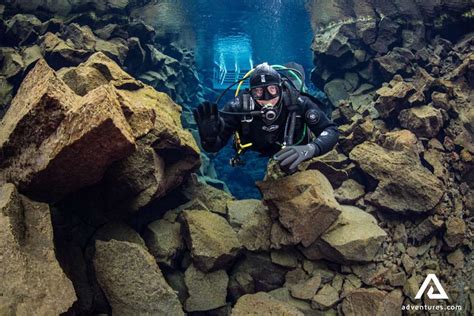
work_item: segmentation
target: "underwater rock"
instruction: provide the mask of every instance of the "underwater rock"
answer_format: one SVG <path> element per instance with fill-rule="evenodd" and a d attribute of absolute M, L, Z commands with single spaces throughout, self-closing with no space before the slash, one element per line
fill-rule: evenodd
<path fill-rule="evenodd" d="M 118 64 L 104 54 L 104 53 L 99 52 L 93 54 L 84 62 L 75 67 L 63 68 L 57 72 L 59 76 L 74 92 L 79 95 L 84 96 L 90 91 L 102 85 L 111 84 L 118 89 L 129 90 L 138 90 L 144 87 L 144 84 L 137 80 L 120 68 Z"/>
<path fill-rule="evenodd" d="M 36 40 L 41 27 L 41 22 L 36 16 L 29 14 L 15 14 L 10 20 L 6 21 L 6 28 L 4 36 L 5 44 L 13 46 L 21 46 L 32 43 Z"/>
<path fill-rule="evenodd" d="M 188 248 L 191 252 L 192 257 L 196 267 L 205 272 L 222 268 L 227 266 L 233 261 L 241 247 L 237 235 L 232 228 L 223 217 L 208 211 L 192 210 L 187 210 L 183 212 L 183 218 L 185 225 L 185 238 Z"/>
<path fill-rule="evenodd" d="M 399 315 L 403 299 L 402 294 L 400 290 L 396 290 L 389 293 L 373 288 L 361 289 L 355 289 L 349 292 L 342 302 L 342 310 L 344 314 L 348 316 L 357 315 Z"/>
<path fill-rule="evenodd" d="M 319 314 L 319 311 L 313 309 L 309 301 L 299 299 L 295 298 L 290 295 L 290 291 L 287 287 L 282 287 L 268 292 L 271 296 L 281 302 L 286 303 L 296 308 L 305 315 L 310 316 L 314 315 L 315 316 Z"/>
<path fill-rule="evenodd" d="M 339 295 L 337 289 L 336 289 L 330 284 L 325 284 L 317 293 L 312 299 L 312 304 L 313 308 L 316 308 L 320 310 L 327 310 L 329 309 L 336 304 L 339 300 Z"/>
<path fill-rule="evenodd" d="M 352 88 L 352 87 L 349 82 L 343 79 L 334 79 L 326 84 L 324 87 L 324 91 L 329 99 L 333 105 L 337 106 L 339 103 L 339 101 L 345 100 L 349 98 L 349 92 L 351 92 Z"/>
<path fill-rule="evenodd" d="M 10 84 L 4 76 L 0 76 L 0 116 L 4 115 L 3 114 L 3 109 L 8 105 L 9 105 L 13 97 L 13 85 Z"/>
<path fill-rule="evenodd" d="M 303 253 L 311 258 L 315 250 L 321 257 L 338 263 L 357 262 L 365 262 L 372 261 L 387 235 L 377 224 L 376 219 L 371 215 L 356 207 L 347 205 L 341 205 L 341 213 L 335 223 L 313 244 L 309 248 L 303 249 Z"/>
<path fill-rule="evenodd" d="M 396 131 L 387 132 L 382 134 L 378 136 L 377 142 L 384 148 L 389 150 L 402 151 L 412 155 L 413 157 L 418 158 L 420 153 L 424 150 L 423 145 L 419 141 L 414 133 L 406 129 L 394 130 Z"/>
<path fill-rule="evenodd" d="M 391 51 L 387 54 L 381 57 L 374 58 L 375 65 L 383 77 L 384 81 L 390 81 L 395 74 L 405 75 L 410 74 L 413 72 L 411 68 L 411 62 L 415 57 L 409 49 L 397 47 Z"/>
<path fill-rule="evenodd" d="M 181 305 L 175 293 L 165 280 L 153 257 L 141 246 L 128 242 L 113 240 L 106 242 L 98 240 L 96 243 L 96 252 L 94 258 L 94 266 L 96 273 L 97 279 L 107 298 L 112 309 L 112 313 L 118 315 L 127 315 L 139 313 L 173 315 L 184 315 Z"/>
<path fill-rule="evenodd" d="M 335 191 L 335 197 L 338 202 L 344 204 L 349 204 L 353 203 L 360 198 L 365 195 L 365 189 L 363 185 L 352 179 L 348 179 L 342 183 L 340 187 Z"/>
<path fill-rule="evenodd" d="M 449 247 L 453 248 L 459 245 L 463 240 L 465 236 L 466 228 L 466 224 L 462 219 L 457 217 L 453 217 L 446 222 L 446 231 L 444 235 L 444 239 L 446 243 Z"/>
<path fill-rule="evenodd" d="M 25 79 L 0 125 L 0 145 L 4 153 L 1 176 L 8 181 L 18 184 L 21 190 L 45 200 L 54 200 L 82 187 L 96 183 L 101 179 L 107 167 L 114 161 L 129 155 L 135 147 L 130 127 L 123 114 L 114 90 L 106 86 L 95 89 L 82 98 L 74 94 L 57 76 L 48 66 L 44 60 L 40 60 Z"/>
<path fill-rule="evenodd" d="M 285 274 L 287 273 L 288 269 L 273 263 L 270 257 L 267 253 L 258 253 L 246 252 L 245 257 L 239 260 L 234 266 L 230 274 L 230 278 L 228 292 L 230 296 L 233 300 L 236 300 L 243 295 L 262 291 L 266 292 L 277 289 L 283 285 L 285 281 Z"/>
<path fill-rule="evenodd" d="M 225 271 L 226 270 L 218 270 L 213 272 L 207 273 L 202 272 L 191 264 L 185 272 L 185 283 L 189 295 L 184 305 L 184 309 L 188 312 L 206 311 L 218 308 L 226 304 L 227 287 L 229 278 Z"/>
<path fill-rule="evenodd" d="M 340 207 L 335 199 L 331 185 L 325 176 L 316 170 L 309 170 L 279 179 L 263 181 L 256 183 L 262 193 L 264 202 L 278 218 L 280 223 L 290 232 L 297 242 L 301 242 L 304 246 L 308 246 L 329 228 L 329 227 L 336 219 L 340 212 Z"/>
<path fill-rule="evenodd" d="M 231 202 L 233 198 L 230 194 L 222 190 L 217 189 L 207 184 L 200 182 L 196 176 L 191 176 L 190 178 L 183 188 L 182 192 L 185 197 L 190 200 L 197 200 L 205 206 L 207 210 L 211 211 L 211 212 L 223 215 L 227 214 L 227 204 Z"/>
<path fill-rule="evenodd" d="M 418 242 L 421 242 L 430 238 L 442 227 L 443 227 L 444 223 L 443 221 L 430 216 L 425 219 L 419 224 L 412 231 L 409 235 L 409 237 Z"/>
<path fill-rule="evenodd" d="M 49 32 L 44 35 L 40 37 L 38 42 L 41 48 L 41 52 L 44 57 L 53 67 L 58 68 L 68 66 L 76 65 L 86 60 L 88 56 L 90 56 L 91 52 L 86 50 L 81 49 L 77 49 L 70 44 L 66 41 L 62 40 L 59 36 L 53 33 Z"/>
<path fill-rule="evenodd" d="M 362 170 L 379 181 L 378 185 L 374 192 L 369 194 L 368 200 L 376 205 L 403 213 L 407 211 L 411 211 L 420 213 L 429 211 L 436 206 L 440 200 L 444 192 L 443 183 L 434 175 L 429 170 L 422 166 L 418 158 L 404 151 L 387 150 L 372 142 L 364 142 L 353 149 L 349 155 L 352 160 L 358 163 Z"/>
<path fill-rule="evenodd" d="M 14 185 L 9 183 L 0 186 L 0 276 L 0 290 L 2 297 L 0 304 L 0 314 L 25 314 L 48 315 L 66 313 L 76 300 L 76 295 L 72 283 L 66 276 L 56 259 L 53 241 L 53 228 L 51 222 L 50 211 L 47 204 L 35 202 L 19 194 Z"/>
<path fill-rule="evenodd" d="M 139 233 L 134 230 L 126 224 L 121 222 L 115 222 L 111 221 L 113 222 L 109 222 L 97 230 L 93 237 L 94 240 L 108 241 L 113 240 L 130 242 L 141 246 L 146 249 L 145 241 L 142 238 Z"/>
<path fill-rule="evenodd" d="M 137 212 L 141 208 L 147 205 L 152 201 L 165 195 L 167 191 L 165 173 L 165 163 L 162 157 L 159 156 L 154 149 L 147 144 L 143 144 L 143 140 L 139 140 L 137 144 L 136 151 L 126 158 L 112 164 L 107 171 L 105 177 L 105 183 L 107 183 L 106 193 L 108 203 L 112 208 L 129 213 Z"/>
<path fill-rule="evenodd" d="M 262 203 L 260 200 L 239 200 L 235 201 L 229 201 L 227 205 L 229 221 L 229 224 L 236 230 L 238 239 L 247 250 L 254 251 L 268 251 L 270 247 L 270 234 L 272 223 L 268 210 Z"/>
<path fill-rule="evenodd" d="M 254 314 L 259 315 L 282 314 L 289 316 L 301 316 L 305 315 L 296 308 L 289 304 L 278 300 L 274 298 L 270 295 L 264 292 L 260 292 L 255 294 L 248 294 L 241 297 L 237 302 L 233 309 L 231 315 L 236 316 Z"/>
<path fill-rule="evenodd" d="M 169 97 L 138 81 L 124 71 L 113 61 L 102 53 L 95 53 L 88 60 L 77 67 L 64 69 L 59 72 L 62 79 L 80 95 L 87 93 L 93 89 L 100 86 L 110 84 L 117 88 L 116 92 L 122 109 L 135 137 L 141 139 L 137 145 L 137 151 L 129 157 L 114 164 L 107 174 L 107 180 L 110 189 L 108 193 L 110 204 L 122 209 L 134 211 L 161 197 L 182 183 L 185 177 L 199 166 L 199 150 L 190 133 L 181 127 L 180 118 L 180 107 L 172 102 Z"/>
<path fill-rule="evenodd" d="M 402 80 L 397 79 L 396 81 L 395 79 L 390 82 L 390 86 L 385 86 L 377 90 L 376 93 L 377 98 L 374 105 L 375 108 L 379 113 L 382 118 L 387 118 L 393 115 L 397 114 L 404 108 L 408 106 L 408 102 L 409 97 L 415 93 L 415 88 L 412 83 L 407 83 Z"/>
<path fill-rule="evenodd" d="M 434 108 L 430 106 L 423 106 L 419 107 L 415 107 L 403 110 L 399 113 L 398 117 L 401 126 L 410 130 L 419 137 L 431 138 L 436 136 L 442 127 L 444 122 L 442 112 L 438 109 Z"/>
<path fill-rule="evenodd" d="M 317 274 L 305 281 L 291 286 L 290 291 L 292 297 L 300 299 L 305 300 L 311 300 L 314 296 L 319 288 L 321 284 L 321 274 Z"/>
<path fill-rule="evenodd" d="M 0 71 L 0 74 L 7 79 L 15 79 L 20 76 L 23 69 L 24 65 L 23 59 L 20 53 L 11 48 L 0 48 L 0 60 L 2 60 L 2 67 Z"/>
<path fill-rule="evenodd" d="M 172 267 L 176 258 L 184 247 L 184 242 L 181 233 L 181 224 L 177 222 L 173 222 L 167 219 L 160 219 L 149 224 L 144 233 L 145 240 L 150 252 L 155 258 L 157 262 L 165 264 Z"/>

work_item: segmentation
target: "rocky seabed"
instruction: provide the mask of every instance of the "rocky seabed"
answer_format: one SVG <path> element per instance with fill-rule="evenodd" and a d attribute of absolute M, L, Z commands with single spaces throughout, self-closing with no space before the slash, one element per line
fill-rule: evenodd
<path fill-rule="evenodd" d="M 372 1 L 336 1 L 332 4 L 316 0 L 311 3 L 316 34 L 313 45 L 316 66 L 312 80 L 324 90 L 335 107 L 333 117 L 342 133 L 339 143 L 331 152 L 304 163 L 296 174 L 286 176 L 271 162 L 265 178 L 256 184 L 262 195 L 262 200 L 238 200 L 197 176 L 203 159 L 192 131 L 184 128 L 181 121 L 188 111 L 177 104 L 193 104 L 202 96 L 197 75 L 193 82 L 192 54 L 175 46 L 157 30 L 133 16 L 146 1 L 98 1 L 93 4 L 67 0 L 54 7 L 47 1 L 10 1 L 0 6 L 2 46 L 0 50 L 0 98 L 4 111 L 0 127 L 0 315 L 108 314 L 119 315 L 402 315 L 402 305 L 460 305 L 462 315 L 472 313 L 474 303 L 472 263 L 474 188 L 474 117 L 472 88 L 474 84 L 474 34 L 467 31 L 451 39 L 443 38 L 443 30 L 472 17 L 472 9 L 460 0 L 449 3 L 389 1 L 373 5 Z M 448 300 L 415 299 L 418 290 L 427 274 L 436 274 L 448 296 Z M 447 25 L 430 23 L 440 8 L 445 9 Z M 421 314 L 414 310 L 403 314 Z"/>

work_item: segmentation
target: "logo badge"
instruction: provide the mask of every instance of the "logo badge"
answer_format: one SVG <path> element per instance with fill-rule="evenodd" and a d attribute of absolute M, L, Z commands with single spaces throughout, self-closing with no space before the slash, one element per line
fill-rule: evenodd
<path fill-rule="evenodd" d="M 262 74 L 261 77 L 261 82 L 264 83 L 266 82 L 265 75 Z"/>
<path fill-rule="evenodd" d="M 438 293 L 434 293 L 434 289 L 433 286 L 430 286 L 427 295 L 429 299 L 448 299 L 448 297 L 444 289 L 435 274 L 428 274 L 420 288 L 415 297 L 415 299 L 421 299 L 421 298 L 431 281 L 433 282 L 435 287 L 436 287 Z"/>

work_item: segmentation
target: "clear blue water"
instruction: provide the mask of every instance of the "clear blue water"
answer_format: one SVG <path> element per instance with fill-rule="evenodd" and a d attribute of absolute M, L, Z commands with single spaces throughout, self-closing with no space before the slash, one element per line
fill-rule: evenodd
<path fill-rule="evenodd" d="M 196 1 L 186 1 L 185 11 L 190 24 L 186 27 L 195 31 L 194 46 L 198 72 L 205 86 L 211 90 L 219 92 L 230 83 L 241 77 L 250 69 L 259 63 L 282 64 L 292 61 L 299 63 L 305 68 L 306 78 L 309 78 L 309 72 L 312 68 L 312 54 L 310 49 L 313 33 L 311 28 L 309 14 L 305 8 L 306 0 L 244 0 L 240 1 L 218 0 L 198 0 Z M 247 198 L 260 198 L 260 193 L 256 188 L 254 182 L 263 178 L 268 158 L 260 158 L 257 153 L 247 152 L 243 157 L 246 162 L 245 166 L 232 168 L 229 164 L 229 160 L 234 154 L 230 141 L 228 145 L 217 154 L 212 157 L 219 178 L 227 184 L 233 195 L 240 199 Z M 233 96 L 233 91 L 229 91 L 220 106 Z M 206 97 L 214 101 L 216 94 L 209 93 Z"/>

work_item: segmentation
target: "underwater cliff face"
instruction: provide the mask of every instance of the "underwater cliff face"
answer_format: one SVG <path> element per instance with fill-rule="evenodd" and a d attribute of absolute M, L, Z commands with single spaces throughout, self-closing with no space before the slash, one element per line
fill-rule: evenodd
<path fill-rule="evenodd" d="M 197 47 L 203 45 L 188 19 L 195 19 L 184 1 L 41 1 L 10 1 L 0 4 L 0 252 L 0 314 L 73 314 L 246 315 L 251 314 L 322 315 L 401 315 L 405 305 L 459 306 L 459 314 L 471 314 L 474 306 L 472 249 L 474 197 L 474 114 L 473 109 L 474 61 L 473 4 L 467 1 L 307 1 L 307 8 L 314 35 L 312 46 L 314 67 L 310 76 L 315 86 L 324 91 L 334 108 L 332 118 L 338 123 L 341 137 L 333 151 L 303 163 L 297 173 L 286 177 L 272 160 L 268 165 L 265 178 L 255 184 L 262 199 L 237 199 L 226 191 L 207 155 L 201 151 L 191 108 L 204 99 L 206 86 L 198 74 Z M 436 274 L 448 296 L 448 300 L 415 297 L 427 274 Z M 209 2 L 192 4 L 211 10 Z M 242 7 L 262 4 L 245 2 Z M 227 8 L 224 1 L 218 11 Z"/>

